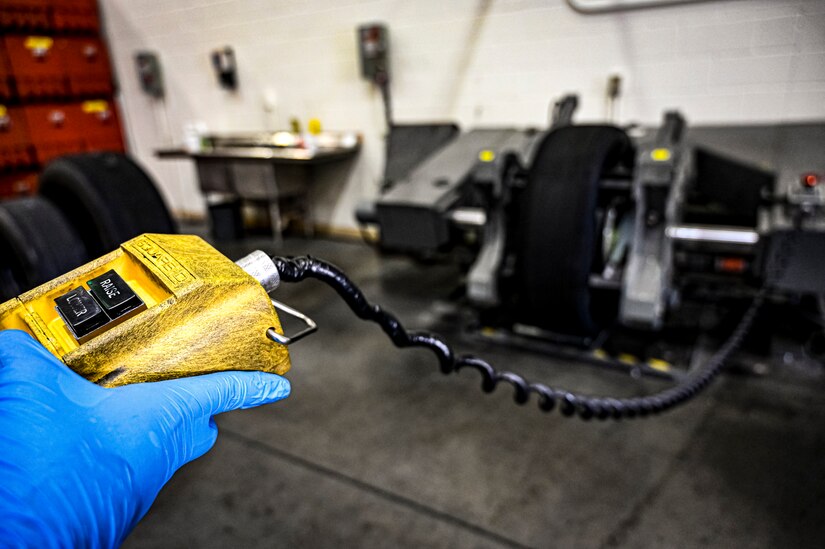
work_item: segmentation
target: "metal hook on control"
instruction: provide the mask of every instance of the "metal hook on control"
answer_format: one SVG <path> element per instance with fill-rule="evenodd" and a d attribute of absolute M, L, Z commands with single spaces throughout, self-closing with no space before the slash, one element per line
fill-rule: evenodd
<path fill-rule="evenodd" d="M 287 346 L 317 331 L 317 324 L 310 318 L 301 312 L 271 298 L 272 305 L 281 312 L 301 320 L 307 327 L 291 336 L 280 334 L 273 328 L 269 328 L 266 333 L 267 337 L 274 342 Z"/>

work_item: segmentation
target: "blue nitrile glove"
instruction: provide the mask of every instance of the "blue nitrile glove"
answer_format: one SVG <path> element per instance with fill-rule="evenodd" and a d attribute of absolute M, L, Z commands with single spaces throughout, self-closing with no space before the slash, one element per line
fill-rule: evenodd
<path fill-rule="evenodd" d="M 0 547 L 110 547 L 119 545 L 148 510 L 160 490 L 178 468 L 208 451 L 216 441 L 217 429 L 211 416 L 230 410 L 253 407 L 285 398 L 291 389 L 287 380 L 276 375 L 257 372 L 228 372 L 104 390 L 77 375 L 23 331 L 0 331 Z"/>

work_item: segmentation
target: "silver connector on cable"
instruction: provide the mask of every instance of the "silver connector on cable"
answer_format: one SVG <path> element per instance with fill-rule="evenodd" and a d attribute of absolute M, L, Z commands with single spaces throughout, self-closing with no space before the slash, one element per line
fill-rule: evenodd
<path fill-rule="evenodd" d="M 237 265 L 254 278 L 262 285 L 267 293 L 274 291 L 280 285 L 280 276 L 277 267 L 267 253 L 257 250 L 236 261 Z"/>
<path fill-rule="evenodd" d="M 235 262 L 238 266 L 258 281 L 268 294 L 279 287 L 281 279 L 277 267 L 269 255 L 259 250 L 256 250 Z M 289 336 L 284 333 L 280 333 L 274 328 L 267 329 L 266 336 L 271 340 L 282 345 L 289 345 L 317 331 L 317 325 L 311 318 L 297 310 L 273 299 L 270 299 L 273 307 L 279 312 L 290 316 L 304 323 L 304 328 L 294 334 Z"/>

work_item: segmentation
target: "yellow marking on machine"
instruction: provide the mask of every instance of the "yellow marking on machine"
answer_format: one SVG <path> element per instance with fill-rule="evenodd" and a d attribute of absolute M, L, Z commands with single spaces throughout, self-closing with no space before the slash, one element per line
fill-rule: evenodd
<path fill-rule="evenodd" d="M 668 362 L 664 360 L 654 358 L 647 361 L 647 365 L 651 368 L 663 372 L 670 372 L 673 366 Z"/>
<path fill-rule="evenodd" d="M 494 161 L 496 155 L 495 155 L 494 151 L 490 150 L 482 150 L 479 154 L 479 160 L 483 162 L 489 163 Z"/>
<path fill-rule="evenodd" d="M 609 358 L 609 355 L 604 349 L 598 348 L 592 351 L 592 355 L 596 358 L 600 360 L 605 360 Z"/>
<path fill-rule="evenodd" d="M 630 365 L 635 365 L 639 363 L 639 358 L 634 355 L 626 353 L 622 353 L 618 355 L 617 360 L 622 363 Z"/>

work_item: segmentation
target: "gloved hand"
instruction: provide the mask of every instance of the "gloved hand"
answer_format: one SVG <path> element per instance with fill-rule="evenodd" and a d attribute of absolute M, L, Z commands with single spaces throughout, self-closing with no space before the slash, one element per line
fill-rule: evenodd
<path fill-rule="evenodd" d="M 178 468 L 210 450 L 218 435 L 212 416 L 230 410 L 253 407 L 286 398 L 291 388 L 286 378 L 258 372 L 226 372 L 169 381 L 105 389 L 91 383 L 76 374 L 23 331 L 9 330 L 0 332 L 0 545 L 35 547 L 110 547 L 119 545 L 148 510 L 160 490 Z"/>

